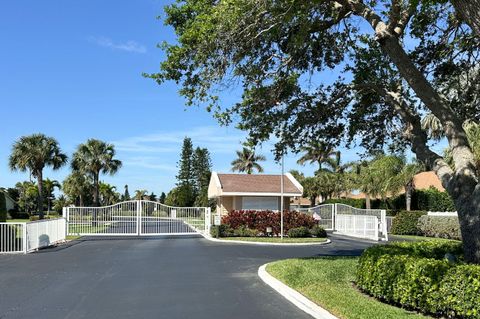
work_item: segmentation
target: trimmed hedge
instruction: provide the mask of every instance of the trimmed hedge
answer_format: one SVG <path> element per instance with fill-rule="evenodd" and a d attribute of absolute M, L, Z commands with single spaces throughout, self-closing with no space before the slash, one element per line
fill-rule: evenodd
<path fill-rule="evenodd" d="M 297 228 L 293 228 L 289 229 L 287 233 L 288 237 L 293 238 L 302 238 L 311 237 L 311 235 L 309 229 L 305 227 L 299 227 Z"/>
<path fill-rule="evenodd" d="M 310 234 L 315 237 L 321 238 L 325 238 L 327 237 L 327 233 L 325 229 L 322 227 L 318 225 L 316 225 L 310 229 Z"/>
<path fill-rule="evenodd" d="M 463 318 L 479 318 L 480 314 L 480 266 L 457 263 L 450 263 L 443 257 L 448 253 L 455 255 L 461 261 L 461 243 L 451 242 L 431 242 L 403 243 L 375 246 L 366 250 L 360 258 L 356 274 L 356 283 L 360 289 L 372 296 L 393 304 L 440 316 Z"/>
<path fill-rule="evenodd" d="M 419 218 L 427 214 L 425 211 L 400 211 L 394 218 L 392 224 L 391 233 L 398 235 L 420 235 L 421 231 L 418 226 Z"/>
<path fill-rule="evenodd" d="M 423 235 L 430 237 L 446 238 L 449 239 L 461 240 L 460 224 L 459 223 L 458 217 L 452 216 L 428 216 L 426 215 L 419 218 L 417 227 Z"/>
<path fill-rule="evenodd" d="M 271 227 L 274 235 L 280 235 L 280 213 L 266 210 L 265 211 L 249 210 L 234 210 L 227 215 L 222 217 L 222 224 L 227 224 L 231 228 L 235 230 L 242 226 L 247 228 L 256 230 L 259 233 L 265 233 L 267 227 Z M 294 211 L 284 211 L 284 230 L 287 234 L 290 228 L 304 227 L 309 229 L 317 224 L 313 217 L 306 214 Z"/>
<path fill-rule="evenodd" d="M 441 192 L 435 188 L 432 187 L 426 190 L 413 190 L 411 205 L 412 210 L 445 212 L 448 211 L 456 211 L 453 200 L 447 192 Z M 383 209 L 397 211 L 405 210 L 406 208 L 405 194 L 401 194 L 395 197 L 389 198 L 385 201 L 377 199 L 371 199 L 371 209 Z M 366 203 L 365 199 L 357 199 L 341 198 L 339 199 L 330 199 L 323 202 L 326 204 L 340 203 L 352 206 L 358 208 L 366 208 Z"/>

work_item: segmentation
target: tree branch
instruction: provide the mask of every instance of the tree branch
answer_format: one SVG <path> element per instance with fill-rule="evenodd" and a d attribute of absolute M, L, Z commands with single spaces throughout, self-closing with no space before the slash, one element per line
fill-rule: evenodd
<path fill-rule="evenodd" d="M 426 132 L 422 130 L 420 116 L 413 111 L 402 97 L 400 93 L 386 90 L 386 89 L 379 86 L 371 86 L 371 89 L 375 90 L 379 95 L 383 97 L 388 104 L 392 105 L 407 127 L 407 138 L 412 142 L 412 150 L 420 161 L 424 162 L 428 167 L 434 170 L 441 180 L 444 187 L 448 189 L 452 180 L 454 173 L 452 169 L 441 156 L 430 149 L 427 144 L 428 140 Z"/>

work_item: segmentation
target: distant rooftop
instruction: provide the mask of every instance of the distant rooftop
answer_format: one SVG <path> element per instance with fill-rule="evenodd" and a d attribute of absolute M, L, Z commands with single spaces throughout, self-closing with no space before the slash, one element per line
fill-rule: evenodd
<path fill-rule="evenodd" d="M 253 174 L 228 174 L 218 173 L 218 178 L 221 185 L 222 192 L 227 193 L 281 193 L 281 175 Z M 295 185 L 296 180 L 289 174 L 284 175 L 284 193 L 298 194 L 301 195 L 303 191 L 301 188 Z"/>

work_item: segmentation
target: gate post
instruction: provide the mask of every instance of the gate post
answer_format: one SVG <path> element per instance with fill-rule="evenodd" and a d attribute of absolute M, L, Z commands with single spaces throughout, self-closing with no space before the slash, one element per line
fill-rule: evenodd
<path fill-rule="evenodd" d="M 334 205 L 333 203 L 332 212 L 332 230 L 335 231 L 336 229 L 336 224 L 337 208 L 337 203 L 335 203 Z"/>
<path fill-rule="evenodd" d="M 141 217 L 142 211 L 141 200 L 137 200 L 136 219 L 136 228 L 137 236 L 140 236 L 141 232 Z"/>
<path fill-rule="evenodd" d="M 205 219 L 205 235 L 209 236 L 210 235 L 211 219 L 211 208 L 209 207 L 206 208 Z"/>

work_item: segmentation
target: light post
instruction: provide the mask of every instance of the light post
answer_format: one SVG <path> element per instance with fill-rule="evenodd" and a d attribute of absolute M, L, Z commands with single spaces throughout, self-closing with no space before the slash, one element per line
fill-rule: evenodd
<path fill-rule="evenodd" d="M 281 166 L 281 201 L 280 205 L 281 215 L 281 238 L 283 241 L 284 235 L 284 157 L 282 153 Z"/>

